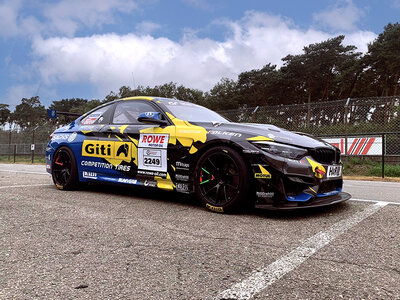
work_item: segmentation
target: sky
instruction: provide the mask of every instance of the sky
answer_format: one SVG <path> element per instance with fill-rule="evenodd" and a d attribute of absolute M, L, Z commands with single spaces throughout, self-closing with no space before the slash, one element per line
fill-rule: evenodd
<path fill-rule="evenodd" d="M 22 0 L 0 0 L 0 103 L 9 104 L 11 111 L 25 97 L 39 96 L 42 103 L 47 107 L 55 100 L 70 98 L 103 99 L 112 91 L 117 92 L 122 85 L 134 88 L 138 86 L 153 86 L 171 82 L 205 91 L 209 90 L 224 77 L 236 80 L 241 72 L 260 68 L 269 63 L 282 67 L 282 58 L 289 54 L 301 54 L 304 46 L 323 41 L 341 34 L 345 35 L 344 44 L 357 46 L 359 52 L 366 53 L 368 43 L 372 42 L 388 23 L 398 22 L 400 14 L 400 0 L 337 0 L 333 1 L 309 0 L 300 1 L 242 0 L 60 0 L 56 1 Z"/>

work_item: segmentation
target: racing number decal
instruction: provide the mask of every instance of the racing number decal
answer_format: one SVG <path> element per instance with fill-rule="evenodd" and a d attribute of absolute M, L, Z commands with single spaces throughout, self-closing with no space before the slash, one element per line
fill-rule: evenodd
<path fill-rule="evenodd" d="M 140 137 L 138 147 L 138 169 L 152 171 L 167 172 L 167 149 L 169 138 L 169 134 L 141 134 Z"/>

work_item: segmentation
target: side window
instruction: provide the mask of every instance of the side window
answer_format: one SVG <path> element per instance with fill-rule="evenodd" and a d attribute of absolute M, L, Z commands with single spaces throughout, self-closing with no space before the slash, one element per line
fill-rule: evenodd
<path fill-rule="evenodd" d="M 126 102 L 121 102 L 117 104 L 115 110 L 114 115 L 112 121 L 113 124 L 142 124 L 136 120 L 140 113 L 147 112 L 155 112 L 159 110 L 150 104 L 146 102 L 134 101 L 128 101 Z"/>
<path fill-rule="evenodd" d="M 108 123 L 109 119 L 109 115 L 111 110 L 110 108 L 113 107 L 110 105 L 106 105 L 108 106 L 102 107 L 92 112 L 91 113 L 81 120 L 81 124 L 84 125 L 89 125 L 104 124 Z"/>

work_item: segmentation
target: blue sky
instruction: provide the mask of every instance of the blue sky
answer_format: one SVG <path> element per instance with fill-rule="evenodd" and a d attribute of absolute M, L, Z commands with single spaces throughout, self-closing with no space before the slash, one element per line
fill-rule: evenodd
<path fill-rule="evenodd" d="M 54 100 L 77 97 L 91 99 L 102 99 L 111 91 L 117 91 L 122 85 L 135 86 L 139 85 L 152 86 L 172 81 L 185 86 L 206 91 L 213 87 L 222 77 L 236 79 L 239 73 L 271 63 L 281 66 L 281 59 L 288 54 L 300 54 L 304 46 L 342 34 L 346 36 L 345 43 L 356 45 L 361 52 L 366 52 L 368 43 L 373 41 L 387 23 L 400 21 L 400 0 L 361 1 L 351 0 L 330 1 L 202 0 L 72 0 L 45 1 L 33 0 L 0 0 L 0 103 L 10 104 L 12 110 L 22 97 L 38 96 L 46 107 Z"/>

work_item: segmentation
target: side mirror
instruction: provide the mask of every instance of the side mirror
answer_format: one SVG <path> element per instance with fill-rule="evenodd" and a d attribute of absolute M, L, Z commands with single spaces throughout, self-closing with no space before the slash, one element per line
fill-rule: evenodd
<path fill-rule="evenodd" d="M 159 112 L 146 112 L 139 114 L 139 115 L 137 119 L 140 122 L 149 124 L 166 125 L 168 124 L 166 120 L 162 120 L 162 114 Z"/>

